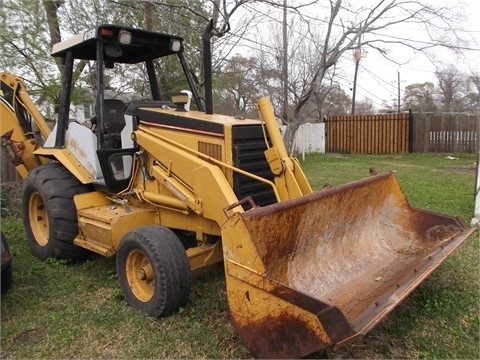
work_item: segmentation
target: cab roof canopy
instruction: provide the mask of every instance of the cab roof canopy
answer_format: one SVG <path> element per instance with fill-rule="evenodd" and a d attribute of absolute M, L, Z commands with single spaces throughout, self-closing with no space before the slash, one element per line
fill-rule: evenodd
<path fill-rule="evenodd" d="M 82 32 L 64 41 L 59 42 L 53 46 L 51 55 L 55 57 L 65 57 L 67 52 L 71 51 L 74 59 L 93 60 L 97 60 L 97 44 L 100 40 L 104 42 L 104 61 L 108 62 L 127 63 L 133 64 L 147 60 L 170 55 L 183 51 L 183 38 L 178 36 L 121 26 L 104 24 L 93 29 Z"/>

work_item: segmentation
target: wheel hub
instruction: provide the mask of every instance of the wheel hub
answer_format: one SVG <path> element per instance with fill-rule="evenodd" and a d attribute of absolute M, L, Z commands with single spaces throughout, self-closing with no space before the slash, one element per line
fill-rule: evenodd
<path fill-rule="evenodd" d="M 29 199 L 28 208 L 30 223 L 30 227 L 33 233 L 34 238 L 37 243 L 41 246 L 47 245 L 49 238 L 49 230 L 48 217 L 44 202 L 42 198 L 38 192 L 34 192 Z"/>
<path fill-rule="evenodd" d="M 154 276 L 152 267 L 149 262 L 148 264 L 143 265 L 139 270 L 139 274 L 138 275 L 139 279 L 143 281 L 150 282 L 154 279 Z"/>
<path fill-rule="evenodd" d="M 155 278 L 153 269 L 147 257 L 142 251 L 135 249 L 129 253 L 126 259 L 126 275 L 128 283 L 133 293 L 137 299 L 144 302 L 148 302 L 153 297 L 155 290 Z"/>

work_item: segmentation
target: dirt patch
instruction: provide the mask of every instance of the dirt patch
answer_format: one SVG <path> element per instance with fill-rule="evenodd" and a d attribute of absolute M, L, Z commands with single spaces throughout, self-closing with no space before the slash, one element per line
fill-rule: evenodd
<path fill-rule="evenodd" d="M 455 173 L 468 174 L 475 174 L 476 168 L 475 166 L 452 166 L 448 167 L 444 167 L 436 168 L 432 169 L 433 172 Z"/>
<path fill-rule="evenodd" d="M 27 343 L 27 342 L 39 340 L 43 338 L 45 334 L 45 332 L 43 328 L 37 328 L 35 329 L 29 329 L 24 331 L 14 338 L 14 343 L 19 344 Z"/>

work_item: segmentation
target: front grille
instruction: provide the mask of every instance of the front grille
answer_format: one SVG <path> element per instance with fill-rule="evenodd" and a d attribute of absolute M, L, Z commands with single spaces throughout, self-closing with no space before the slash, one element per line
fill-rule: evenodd
<path fill-rule="evenodd" d="M 233 156 L 234 166 L 273 182 L 273 175 L 263 152 L 267 149 L 261 125 L 246 125 L 233 127 L 232 131 L 233 145 Z M 234 192 L 239 200 L 251 195 L 256 205 L 263 206 L 269 205 L 275 203 L 276 199 L 272 188 L 268 185 L 240 174 L 234 173 L 233 178 Z"/>

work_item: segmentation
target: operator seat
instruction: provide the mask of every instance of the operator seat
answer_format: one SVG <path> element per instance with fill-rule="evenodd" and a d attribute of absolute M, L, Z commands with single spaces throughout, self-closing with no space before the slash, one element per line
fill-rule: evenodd
<path fill-rule="evenodd" d="M 104 122 L 104 136 L 105 142 L 109 147 L 116 148 L 121 148 L 121 131 L 126 125 L 124 113 L 125 109 L 125 105 L 122 100 L 116 99 L 104 99 L 103 102 L 104 110 L 103 108 Z"/>

